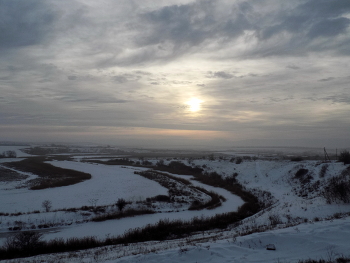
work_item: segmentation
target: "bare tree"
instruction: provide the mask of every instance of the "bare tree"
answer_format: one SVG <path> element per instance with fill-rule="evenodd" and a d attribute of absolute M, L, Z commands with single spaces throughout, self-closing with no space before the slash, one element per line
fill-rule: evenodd
<path fill-rule="evenodd" d="M 44 200 L 42 203 L 42 207 L 47 211 L 45 212 L 49 212 L 52 207 L 52 202 L 49 200 Z"/>

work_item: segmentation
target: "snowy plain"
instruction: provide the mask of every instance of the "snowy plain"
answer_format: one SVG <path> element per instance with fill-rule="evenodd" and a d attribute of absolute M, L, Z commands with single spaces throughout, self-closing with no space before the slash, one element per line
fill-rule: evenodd
<path fill-rule="evenodd" d="M 225 177 L 237 173 L 237 180 L 248 189 L 255 191 L 265 191 L 271 193 L 271 204 L 268 208 L 253 216 L 244 220 L 240 226 L 230 228 L 224 231 L 209 231 L 184 239 L 134 244 L 126 246 L 112 246 L 76 252 L 77 257 L 70 257 L 69 253 L 50 255 L 43 255 L 21 260 L 20 262 L 96 262 L 114 263 L 119 262 L 182 262 L 186 263 L 227 262 L 297 262 L 301 259 L 334 259 L 339 256 L 350 256 L 350 227 L 350 204 L 333 203 L 329 205 L 320 194 L 321 188 L 304 196 L 299 181 L 294 178 L 297 171 L 302 168 L 308 170 L 314 181 L 318 180 L 323 181 L 333 176 L 339 175 L 347 166 L 337 162 L 328 163 L 324 178 L 320 178 L 320 172 L 325 164 L 319 161 L 290 162 L 289 160 L 245 160 L 239 164 L 220 159 L 211 160 L 195 159 L 191 161 L 192 166 L 204 167 L 207 172 L 217 172 Z M 167 193 L 167 189 L 154 182 L 141 177 L 133 178 L 135 169 L 141 168 L 113 166 L 67 161 L 53 161 L 52 165 L 92 173 L 92 179 L 72 186 L 35 191 L 41 192 L 36 203 L 25 195 L 34 192 L 27 189 L 15 189 L 7 190 L 11 184 L 2 185 L 0 191 L 0 208 L 25 212 L 39 208 L 43 198 L 51 199 L 55 207 L 76 207 L 87 204 L 91 197 L 98 199 L 98 204 L 111 204 L 119 197 L 131 199 L 138 199 Z M 214 191 L 228 199 L 223 205 L 213 210 L 191 211 L 183 211 L 168 213 L 159 213 L 96 223 L 92 222 L 45 230 L 44 239 L 92 236 L 103 238 L 108 234 L 113 235 L 121 234 L 127 229 L 155 223 L 161 218 L 178 219 L 189 219 L 194 216 L 209 215 L 236 210 L 244 201 L 223 189 L 204 185 L 191 179 L 192 184 Z M 271 216 L 279 216 L 280 223 L 273 229 L 268 229 L 264 232 L 242 235 L 247 228 L 269 225 Z M 277 246 L 275 251 L 266 250 L 268 243 Z M 293 227 L 285 227 L 289 221 L 298 222 Z M 27 214 L 16 218 L 24 221 Z M 136 185 L 129 181 L 130 177 L 137 181 Z M 188 179 L 188 175 L 173 175 Z M 12 199 L 10 192 L 20 199 Z M 3 234 L 7 229 L 2 228 Z M 337 213 L 341 216 L 333 217 Z"/>

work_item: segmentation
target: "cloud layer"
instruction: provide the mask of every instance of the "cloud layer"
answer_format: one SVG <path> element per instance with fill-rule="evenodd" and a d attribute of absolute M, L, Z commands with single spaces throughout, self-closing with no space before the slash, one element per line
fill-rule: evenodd
<path fill-rule="evenodd" d="M 0 123 L 3 128 L 0 134 L 4 140 L 44 140 L 76 141 L 81 140 L 108 143 L 129 143 L 160 146 L 187 145 L 234 145 L 241 141 L 256 140 L 272 145 L 288 140 L 303 145 L 308 138 L 318 142 L 336 141 L 340 146 L 349 145 L 350 119 L 348 115 L 350 108 L 348 85 L 350 81 L 350 2 L 346 0 L 304 0 L 290 1 L 254 0 L 218 1 L 211 0 L 197 1 L 187 0 L 153 1 L 108 0 L 101 2 L 89 0 L 44 0 L 13 1 L 0 0 Z M 200 110 L 192 112 L 187 104 L 193 97 L 201 100 Z"/>

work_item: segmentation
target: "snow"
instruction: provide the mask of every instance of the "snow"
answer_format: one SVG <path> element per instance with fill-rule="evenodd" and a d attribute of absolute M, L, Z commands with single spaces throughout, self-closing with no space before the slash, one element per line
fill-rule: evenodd
<path fill-rule="evenodd" d="M 52 209 L 57 209 L 86 206 L 92 205 L 88 201 L 92 199 L 97 199 L 97 205 L 106 205 L 114 203 L 119 198 L 123 198 L 127 200 L 134 199 L 144 199 L 148 197 L 152 197 L 156 195 L 167 194 L 167 189 L 155 182 L 144 178 L 138 175 L 134 174 L 134 169 L 127 168 L 123 168 L 119 166 L 112 166 L 66 161 L 52 161 L 51 164 L 64 168 L 72 169 L 92 174 L 92 178 L 77 184 L 69 186 L 38 190 L 19 189 L 3 190 L 0 191 L 0 208 L 2 212 L 8 212 L 12 213 L 19 212 L 25 212 L 37 210 L 41 210 L 41 205 L 44 200 L 52 200 Z M 5 186 L 9 188 L 10 183 Z"/>
<path fill-rule="evenodd" d="M 87 262 L 122 263 L 134 262 L 151 263 L 193 263 L 197 262 L 204 263 L 251 263 L 282 262 L 295 263 L 302 259 L 334 259 L 340 256 L 350 256 L 349 246 L 350 224 L 350 218 L 331 221 L 325 221 L 314 223 L 301 224 L 296 227 L 292 227 L 259 233 L 233 238 L 233 232 L 229 231 L 216 233 L 210 237 L 205 235 L 196 235 L 197 240 L 189 238 L 178 240 L 159 242 L 148 242 L 135 244 L 112 246 L 81 251 L 79 252 L 42 255 L 21 260 L 21 262 L 26 262 L 30 263 L 39 262 L 63 262 L 70 263 Z M 268 244 L 274 244 L 277 249 L 273 251 L 265 249 Z M 209 238 L 210 242 L 200 241 L 200 237 L 204 239 Z M 6 262 L 17 262 L 10 260 Z M 224 233 L 224 237 L 220 238 Z"/>
<path fill-rule="evenodd" d="M 350 257 L 350 227 L 350 204 L 328 204 L 321 194 L 323 184 L 327 179 L 340 174 L 347 167 L 340 163 L 328 163 L 328 168 L 324 176 L 319 175 L 324 163 L 317 161 L 294 162 L 279 160 L 245 160 L 240 164 L 222 160 L 213 160 L 196 159 L 191 161 L 193 166 L 205 167 L 206 172 L 216 172 L 228 177 L 237 172 L 237 180 L 249 189 L 262 197 L 262 193 L 269 192 L 271 197 L 265 197 L 265 202 L 270 202 L 271 206 L 243 221 L 241 225 L 222 231 L 208 231 L 183 239 L 160 242 L 149 242 L 93 249 L 75 253 L 80 256 L 70 258 L 69 253 L 36 256 L 32 259 L 55 262 L 63 259 L 64 262 L 92 262 L 96 261 L 110 263 L 133 262 L 177 262 L 190 263 L 199 262 L 203 263 L 216 262 L 288 262 L 292 263 L 302 259 L 328 259 L 343 255 Z M 167 194 L 167 190 L 156 183 L 134 174 L 135 169 L 143 171 L 143 168 L 112 166 L 66 161 L 55 161 L 49 163 L 61 167 L 91 173 L 92 179 L 72 186 L 34 191 L 23 189 L 0 190 L 0 211 L 23 211 L 40 209 L 42 201 L 46 199 L 52 200 L 54 207 L 79 207 L 83 205 L 89 205 L 88 200 L 92 198 L 98 199 L 98 205 L 114 203 L 119 196 L 128 199 L 150 197 L 159 194 Z M 236 210 L 243 202 L 240 198 L 223 189 L 205 185 L 191 179 L 192 184 L 218 193 L 228 200 L 214 210 L 186 211 L 154 214 L 101 222 L 92 222 L 45 230 L 44 239 L 48 240 L 58 237 L 68 238 L 73 237 L 93 236 L 104 238 L 108 235 L 118 235 L 129 229 L 155 223 L 161 219 L 190 219 L 196 216 L 208 216 Z M 302 168 L 308 170 L 312 178 L 310 184 L 302 185 L 295 177 L 296 172 Z M 320 180 L 320 187 L 304 196 L 300 194 L 304 187 L 309 185 Z M 266 227 L 264 232 L 242 235 L 247 231 L 259 227 Z M 277 225 L 269 228 L 272 216 L 277 216 L 281 222 Z M 334 219 L 334 213 L 343 213 L 343 219 Z M 266 250 L 267 244 L 274 244 L 277 250 Z M 172 175 L 190 180 L 190 175 Z M 49 213 L 43 213 L 39 216 L 49 216 Z M 6 184 L 7 188 L 12 184 Z"/>
<path fill-rule="evenodd" d="M 191 181 L 194 185 L 202 187 L 210 191 L 216 192 L 227 199 L 222 205 L 214 209 L 209 210 L 191 211 L 186 210 L 177 212 L 164 213 L 160 213 L 116 220 L 112 220 L 101 222 L 91 222 L 71 227 L 67 227 L 45 233 L 44 239 L 48 240 L 61 237 L 67 238 L 68 237 L 83 237 L 88 235 L 91 236 L 95 236 L 99 238 L 103 238 L 107 235 L 117 236 L 132 228 L 142 227 L 151 224 L 155 223 L 162 219 L 177 220 L 175 219 L 189 220 L 196 216 L 198 217 L 205 216 L 212 216 L 216 214 L 234 211 L 237 211 L 238 207 L 244 204 L 243 200 L 239 197 L 222 188 L 212 187 L 195 181 Z M 179 177 L 188 178 L 188 176 L 173 175 Z"/>
<path fill-rule="evenodd" d="M 225 239 L 214 242 L 185 246 L 181 249 L 183 250 L 187 247 L 187 251 L 181 252 L 179 248 L 156 253 L 143 254 L 112 260 L 104 261 L 108 263 L 137 262 L 157 263 L 194 262 L 208 263 L 217 262 L 253 263 L 280 262 L 296 262 L 301 259 L 306 259 L 311 258 L 316 259 L 332 257 L 343 255 L 349 255 L 349 247 L 350 219 L 333 222 L 322 222 L 315 224 L 306 224 L 300 225 L 296 228 L 292 228 L 252 234 L 248 236 L 239 237 L 235 240 L 231 239 Z M 267 244 L 274 244 L 276 247 L 276 251 L 266 250 Z"/>

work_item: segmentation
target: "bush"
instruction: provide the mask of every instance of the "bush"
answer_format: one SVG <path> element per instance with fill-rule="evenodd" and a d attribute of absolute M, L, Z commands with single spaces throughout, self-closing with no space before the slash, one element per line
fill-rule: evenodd
<path fill-rule="evenodd" d="M 242 163 L 243 161 L 243 159 L 239 157 L 237 158 L 236 159 L 235 163 L 238 164 Z"/>
<path fill-rule="evenodd" d="M 329 164 L 328 166 L 328 164 L 324 164 L 321 169 L 319 175 L 320 178 L 323 178 L 325 176 L 328 169 Z"/>
<path fill-rule="evenodd" d="M 345 176 L 340 175 L 340 176 L 333 177 L 329 179 L 325 188 L 324 187 L 323 195 L 326 199 L 328 203 L 337 202 L 350 203 L 350 179 Z"/>
<path fill-rule="evenodd" d="M 294 162 L 298 162 L 303 161 L 303 158 L 299 156 L 295 157 L 292 157 L 290 160 Z"/>
<path fill-rule="evenodd" d="M 42 203 L 42 207 L 44 208 L 46 212 L 49 212 L 52 207 L 52 202 L 49 200 L 44 200 Z"/>
<path fill-rule="evenodd" d="M 283 223 L 279 215 L 277 214 L 271 214 L 271 216 L 270 214 L 268 218 L 269 220 L 271 225 L 275 225 Z"/>
<path fill-rule="evenodd" d="M 306 169 L 302 168 L 298 170 L 295 175 L 295 178 L 301 178 L 307 174 L 308 173 L 308 169 Z"/>
<path fill-rule="evenodd" d="M 124 200 L 126 199 L 120 198 L 119 198 L 116 203 L 117 206 L 120 212 L 122 212 L 122 211 L 127 204 L 128 203 Z"/>
<path fill-rule="evenodd" d="M 4 151 L 1 155 L 0 153 L 0 158 L 16 158 L 17 156 L 16 152 L 11 150 L 7 151 Z"/>
<path fill-rule="evenodd" d="M 19 232 L 14 235 L 7 238 L 3 247 L 4 247 L 6 251 L 10 252 L 11 251 L 17 251 L 21 255 L 30 255 L 31 252 L 36 250 L 36 249 L 42 245 L 41 237 L 42 239 L 42 234 L 32 231 L 27 231 L 25 232 Z"/>
<path fill-rule="evenodd" d="M 345 150 L 341 152 L 338 159 L 339 161 L 344 163 L 344 165 L 346 164 L 350 164 L 350 152 Z"/>

